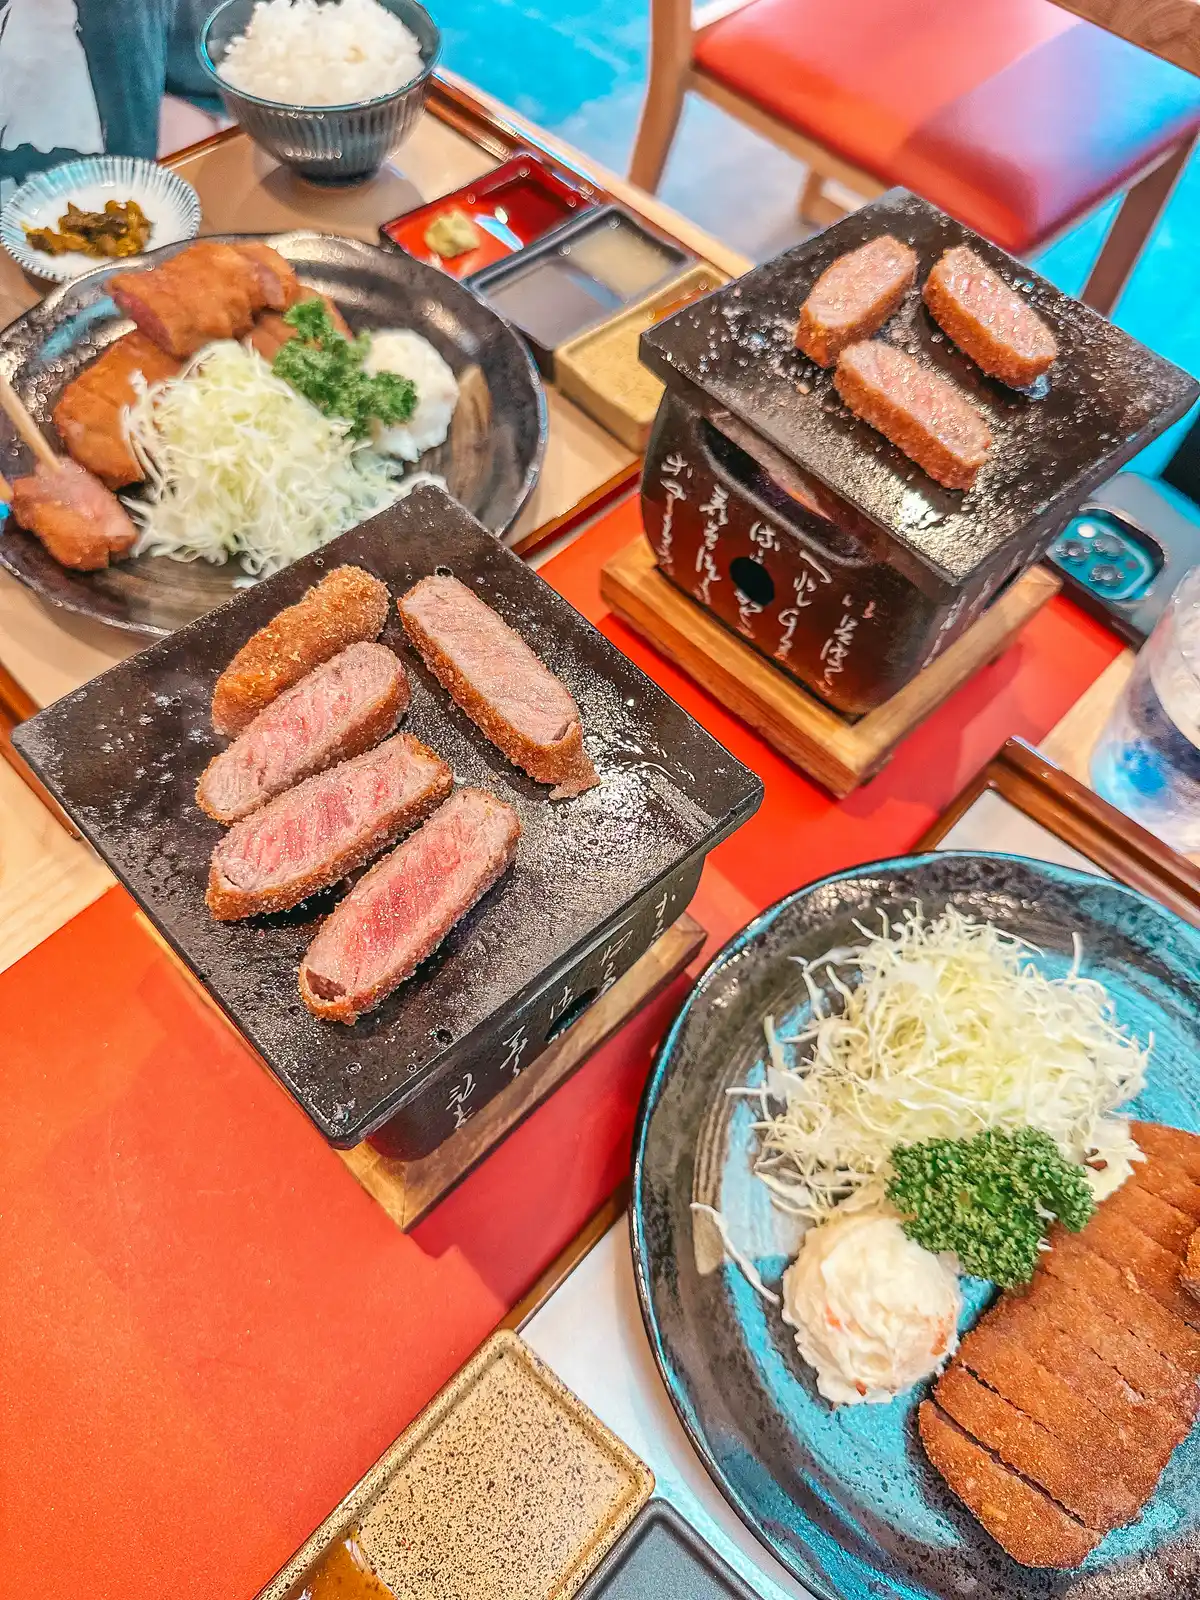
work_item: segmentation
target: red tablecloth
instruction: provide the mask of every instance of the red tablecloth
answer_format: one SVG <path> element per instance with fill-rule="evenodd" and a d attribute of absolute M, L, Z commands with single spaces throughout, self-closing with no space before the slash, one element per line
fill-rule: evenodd
<path fill-rule="evenodd" d="M 652 1046 L 683 994 L 680 983 L 597 1056 L 410 1236 L 402 1235 L 363 1191 L 217 1013 L 165 955 L 122 892 L 114 890 L 0 978 L 0 1594 L 52 1600 L 243 1600 L 253 1594 L 486 1334 L 615 1187 L 627 1167 L 630 1131 Z M 774 898 L 826 871 L 905 849 L 1010 733 L 1039 739 L 1117 653 L 1117 641 L 1067 603 L 1056 600 L 998 663 L 984 671 L 911 739 L 879 779 L 836 805 L 604 612 L 597 585 L 601 563 L 639 529 L 634 503 L 619 508 L 545 568 L 545 576 L 766 780 L 762 811 L 711 858 L 693 910 L 719 940 Z"/>

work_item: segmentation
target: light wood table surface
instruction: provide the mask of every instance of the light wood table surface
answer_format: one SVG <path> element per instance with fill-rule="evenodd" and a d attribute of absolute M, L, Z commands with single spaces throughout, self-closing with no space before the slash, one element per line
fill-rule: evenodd
<path fill-rule="evenodd" d="M 472 181 L 499 164 L 496 155 L 429 112 L 383 172 L 373 182 L 348 190 L 324 190 L 301 182 L 239 134 L 203 142 L 168 161 L 197 188 L 203 207 L 202 232 L 270 232 L 309 227 L 376 242 L 380 223 Z M 113 880 L 88 847 L 70 838 L 0 760 L 0 970 L 19 958 L 105 890 Z M 38 705 L 46 705 L 141 648 L 145 641 L 47 607 L 8 574 L 0 571 L 0 662 Z M 518 525 L 526 534 L 564 515 L 637 460 L 625 447 L 548 385 L 549 440 L 540 482 Z M 624 199 L 731 277 L 744 272 L 750 263 L 664 206 L 492 101 L 475 98 L 497 122 L 552 151 L 591 180 Z M 0 251 L 0 323 L 6 323 L 36 302 L 42 290 Z M 452 91 L 464 86 L 446 75 Z"/>
<path fill-rule="evenodd" d="M 1200 75 L 1200 0 L 1055 0 L 1062 8 L 1194 74 Z"/>

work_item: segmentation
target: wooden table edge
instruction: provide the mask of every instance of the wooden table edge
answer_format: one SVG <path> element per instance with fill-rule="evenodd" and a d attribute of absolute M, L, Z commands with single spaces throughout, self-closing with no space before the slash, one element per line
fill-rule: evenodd
<path fill-rule="evenodd" d="M 1121 882 L 1154 898 L 1195 926 L 1200 927 L 1200 866 L 1180 855 L 1022 739 L 1011 737 L 915 844 L 914 852 L 934 850 L 985 791 L 993 791 Z"/>

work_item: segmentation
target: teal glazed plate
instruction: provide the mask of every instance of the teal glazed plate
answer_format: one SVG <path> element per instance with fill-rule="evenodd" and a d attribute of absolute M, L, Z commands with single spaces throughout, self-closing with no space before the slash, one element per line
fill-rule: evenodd
<path fill-rule="evenodd" d="M 1029 940 L 1051 976 L 1070 968 L 1073 930 L 1082 940 L 1082 972 L 1106 985 L 1121 1021 L 1141 1039 L 1155 1038 L 1147 1088 L 1131 1108 L 1138 1116 L 1200 1132 L 1200 933 L 1146 897 L 1102 878 L 1012 856 L 943 851 L 858 867 L 814 884 L 772 906 L 729 943 L 704 973 L 660 1050 L 647 1087 L 637 1132 L 631 1226 L 639 1300 L 654 1354 L 673 1404 L 705 1466 L 736 1511 L 780 1561 L 820 1600 L 1176 1600 L 1200 1595 L 1200 1426 L 1178 1447 L 1140 1519 L 1108 1536 L 1076 1571 L 1052 1572 L 1020 1566 L 991 1539 L 928 1464 L 914 1426 L 926 1383 L 889 1404 L 833 1408 L 821 1398 L 788 1328 L 724 1255 L 717 1231 L 692 1200 L 721 1210 L 735 1246 L 776 1290 L 797 1239 L 750 1169 L 755 1147 L 752 1103 L 726 1095 L 728 1087 L 761 1082 L 765 1065 L 764 1014 L 786 1035 L 806 1020 L 811 1006 L 795 958 L 815 959 L 834 947 L 861 942 L 853 921 L 877 925 L 881 910 L 893 917 L 918 903 L 932 916 L 949 904 Z M 964 1326 L 974 1321 L 991 1296 L 990 1286 L 966 1279 Z"/>

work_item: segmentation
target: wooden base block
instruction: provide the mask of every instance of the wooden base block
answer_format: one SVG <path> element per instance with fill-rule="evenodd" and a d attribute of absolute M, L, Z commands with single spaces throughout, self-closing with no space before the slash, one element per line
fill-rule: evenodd
<path fill-rule="evenodd" d="M 640 536 L 611 559 L 601 571 L 601 593 L 611 610 L 777 749 L 841 799 L 880 769 L 901 741 L 979 669 L 1000 654 L 1031 618 L 1061 589 L 1059 578 L 1039 565 L 1026 572 L 943 654 L 886 703 L 853 723 L 844 719 L 730 631 L 659 572 L 648 540 Z"/>
<path fill-rule="evenodd" d="M 707 934 L 702 926 L 687 914 L 679 918 L 602 999 L 598 1000 L 518 1078 L 429 1156 L 409 1163 L 382 1155 L 366 1142 L 339 1154 L 353 1175 L 403 1230 L 412 1227 L 625 1023 L 679 975 L 703 947 Z"/>

